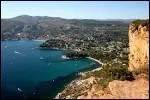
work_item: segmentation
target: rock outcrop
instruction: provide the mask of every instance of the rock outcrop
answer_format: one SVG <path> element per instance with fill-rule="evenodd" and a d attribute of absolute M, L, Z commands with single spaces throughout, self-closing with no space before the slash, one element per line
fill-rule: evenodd
<path fill-rule="evenodd" d="M 137 20 L 139 21 L 135 21 L 130 24 L 129 29 L 129 53 L 130 51 L 129 58 L 129 71 L 133 71 L 138 69 L 145 68 L 149 66 L 148 61 L 149 63 L 149 20 Z"/>
<path fill-rule="evenodd" d="M 148 99 L 149 97 L 149 90 L 148 85 L 149 87 L 149 82 L 145 79 L 144 78 L 140 78 L 136 80 L 132 81 L 123 81 L 115 80 L 109 83 L 108 87 L 103 89 L 100 85 L 100 84 L 97 83 L 97 79 L 94 77 L 89 77 L 91 78 L 83 79 L 85 80 L 80 79 L 73 81 L 67 86 L 67 88 L 56 96 L 55 99 Z"/>
<path fill-rule="evenodd" d="M 148 93 L 149 89 L 149 82 L 145 79 L 141 78 L 139 79 L 131 82 L 129 81 L 121 81 L 115 80 L 111 82 L 110 82 L 108 86 L 110 90 L 112 95 L 113 95 L 113 97 L 120 99 L 148 99 L 149 97 L 149 91 Z"/>

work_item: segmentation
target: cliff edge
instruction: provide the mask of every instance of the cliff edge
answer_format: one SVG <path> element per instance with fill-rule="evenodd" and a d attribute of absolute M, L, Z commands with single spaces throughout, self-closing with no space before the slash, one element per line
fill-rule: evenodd
<path fill-rule="evenodd" d="M 129 39 L 129 53 L 130 51 L 129 56 L 129 68 L 127 68 L 131 71 L 133 71 L 143 69 L 148 69 L 149 63 L 149 20 L 136 20 L 138 21 L 134 21 L 130 24 L 129 29 L 129 35 L 128 33 Z"/>

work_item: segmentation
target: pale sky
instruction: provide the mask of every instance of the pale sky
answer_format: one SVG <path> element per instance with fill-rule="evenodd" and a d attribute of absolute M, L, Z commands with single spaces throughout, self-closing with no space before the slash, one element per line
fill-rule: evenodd
<path fill-rule="evenodd" d="M 15 17 L 21 15 L 41 16 L 58 17 L 73 19 L 71 18 L 82 19 L 136 19 L 134 18 L 138 19 L 149 18 L 149 1 L 106 1 L 2 1 L 1 4 L 1 18 L 10 18 Z"/>

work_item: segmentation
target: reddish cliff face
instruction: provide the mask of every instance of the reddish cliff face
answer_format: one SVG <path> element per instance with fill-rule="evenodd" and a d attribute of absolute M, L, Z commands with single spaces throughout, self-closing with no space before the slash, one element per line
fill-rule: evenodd
<path fill-rule="evenodd" d="M 141 68 L 145 68 L 147 69 L 149 65 L 148 61 L 149 63 L 149 21 L 137 21 L 139 22 L 135 22 L 130 25 L 129 30 L 129 53 L 130 51 L 129 58 L 129 71 L 133 71 L 138 69 L 140 70 Z"/>

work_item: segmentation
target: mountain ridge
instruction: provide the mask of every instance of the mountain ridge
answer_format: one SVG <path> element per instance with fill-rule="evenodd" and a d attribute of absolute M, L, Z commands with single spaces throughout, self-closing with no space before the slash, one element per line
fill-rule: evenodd
<path fill-rule="evenodd" d="M 41 17 L 45 18 L 43 17 L 48 18 L 56 18 L 70 20 L 90 20 L 103 21 L 132 21 L 136 19 L 119 19 L 121 18 L 117 19 L 92 19 L 84 18 L 86 19 L 80 18 L 68 18 L 58 17 L 44 16 L 38 16 L 24 15 L 19 15 L 19 16 L 8 18 L 0 18 L 3 19 L 12 19 L 17 18 L 21 17 L 19 18 L 23 17 L 21 18 L 30 17 Z"/>

